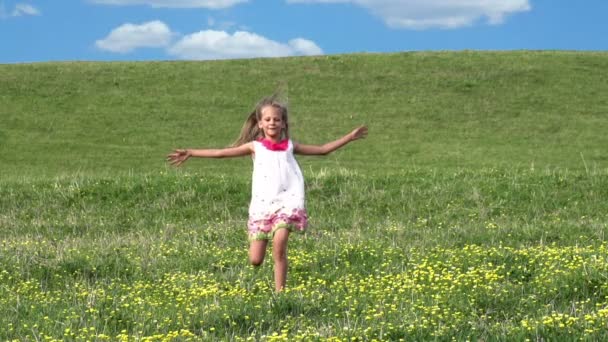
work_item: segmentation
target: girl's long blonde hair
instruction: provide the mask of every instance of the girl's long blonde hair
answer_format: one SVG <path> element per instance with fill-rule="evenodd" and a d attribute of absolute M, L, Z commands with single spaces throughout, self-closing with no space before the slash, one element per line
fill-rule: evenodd
<path fill-rule="evenodd" d="M 247 119 L 243 125 L 239 136 L 231 146 L 235 147 L 264 137 L 264 133 L 259 127 L 258 123 L 261 119 L 262 109 L 267 106 L 271 106 L 280 110 L 281 116 L 285 126 L 281 132 L 281 139 L 289 138 L 288 110 L 287 105 L 278 99 L 279 95 L 275 94 L 264 98 L 258 102 L 254 110 L 249 114 Z"/>

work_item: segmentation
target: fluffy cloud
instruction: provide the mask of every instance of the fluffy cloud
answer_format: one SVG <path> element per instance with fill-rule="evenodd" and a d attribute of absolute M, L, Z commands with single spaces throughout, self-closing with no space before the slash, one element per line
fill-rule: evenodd
<path fill-rule="evenodd" d="M 120 26 L 111 31 L 109 35 L 103 39 L 96 41 L 95 45 L 100 49 L 117 53 L 127 53 L 139 48 L 164 48 L 169 55 L 182 59 L 202 60 L 265 57 L 278 57 L 300 55 L 316 55 L 323 54 L 323 50 L 312 41 L 301 38 L 295 38 L 286 43 L 277 42 L 254 33 L 243 31 L 238 31 L 233 34 L 218 30 L 206 30 L 186 35 L 172 45 L 173 38 L 177 35 L 164 23 L 158 20 L 137 25 L 129 23 Z"/>
<path fill-rule="evenodd" d="M 170 44 L 173 34 L 167 25 L 160 21 L 152 21 L 140 25 L 136 25 L 128 23 L 122 25 L 111 31 L 109 35 L 103 39 L 96 41 L 95 45 L 99 48 L 103 50 L 120 53 L 126 53 L 142 47 L 155 48 L 165 47 Z"/>
<path fill-rule="evenodd" d="M 507 15 L 519 12 L 528 11 L 531 7 L 528 0 L 427 0 L 423 1 L 415 0 L 285 0 L 289 3 L 352 3 L 365 8 L 383 19 L 388 26 L 395 28 L 423 29 L 436 28 L 450 29 L 472 25 L 479 20 L 485 18 L 489 24 L 501 24 Z"/>
<path fill-rule="evenodd" d="M 33 15 L 40 15 L 40 11 L 38 9 L 31 5 L 23 3 L 20 3 L 16 4 L 14 9 L 12 13 L 11 14 L 12 16 Z"/>
<path fill-rule="evenodd" d="M 215 59 L 249 58 L 256 57 L 277 57 L 297 55 L 313 55 L 322 54 L 323 52 L 314 42 L 301 38 L 293 39 L 286 44 L 274 41 L 254 33 L 240 31 L 230 34 L 224 31 L 206 30 L 185 36 L 168 50 L 170 54 L 182 59 L 194 59 L 198 60 Z"/>
<path fill-rule="evenodd" d="M 29 4 L 23 3 L 17 3 L 14 7 L 10 12 L 5 9 L 3 2 L 0 2 L 0 19 L 3 19 L 11 17 L 17 17 L 29 15 L 32 16 L 37 16 L 41 14 L 39 10 L 35 7 Z"/>
<path fill-rule="evenodd" d="M 319 55 L 324 53 L 321 48 L 317 46 L 314 42 L 306 39 L 301 38 L 297 38 L 289 41 L 289 45 L 297 54 L 306 55 Z"/>
<path fill-rule="evenodd" d="M 152 7 L 181 8 L 200 8 L 219 9 L 231 7 L 237 4 L 246 2 L 249 0 L 90 0 L 91 2 L 100 4 L 115 5 L 148 5 Z"/>

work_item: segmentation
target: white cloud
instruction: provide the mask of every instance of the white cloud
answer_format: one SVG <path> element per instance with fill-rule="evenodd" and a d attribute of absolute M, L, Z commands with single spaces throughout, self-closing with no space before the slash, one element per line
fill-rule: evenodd
<path fill-rule="evenodd" d="M 323 52 L 314 42 L 300 38 L 293 39 L 286 44 L 277 42 L 256 34 L 244 31 L 238 31 L 231 35 L 224 31 L 206 30 L 184 36 L 181 40 L 168 49 L 169 54 L 182 59 L 194 59 L 198 60 L 219 59 L 247 58 L 260 57 L 278 57 L 298 55 L 311 55 L 322 54 Z"/>
<path fill-rule="evenodd" d="M 472 25 L 479 20 L 485 18 L 489 24 L 501 24 L 507 15 L 530 10 L 529 0 L 427 0 L 423 1 L 417 0 L 285 0 L 289 3 L 352 3 L 368 9 L 374 14 L 382 18 L 388 26 L 395 28 L 424 29 L 435 28 L 453 29 Z"/>
<path fill-rule="evenodd" d="M 40 11 L 38 9 L 31 5 L 24 3 L 19 3 L 17 4 L 16 4 L 14 9 L 11 14 L 12 16 L 33 15 L 40 15 Z"/>
<path fill-rule="evenodd" d="M 227 8 L 236 5 L 236 4 L 248 2 L 248 0 L 90 0 L 91 2 L 100 4 L 115 5 L 147 5 L 153 7 L 178 8 L 201 8 L 218 9 Z"/>
<path fill-rule="evenodd" d="M 318 55 L 323 54 L 323 52 L 320 47 L 319 47 L 312 41 L 305 39 L 301 38 L 297 38 L 289 41 L 289 45 L 297 54 L 306 55 Z"/>
<path fill-rule="evenodd" d="M 186 35 L 173 44 L 174 37 L 178 36 L 165 23 L 157 20 L 137 25 L 129 23 L 124 24 L 114 29 L 104 38 L 96 41 L 95 45 L 100 49 L 117 53 L 127 53 L 139 48 L 163 48 L 169 55 L 182 59 L 204 60 L 213 59 L 226 59 L 264 57 L 278 57 L 300 55 L 319 55 L 323 53 L 322 49 L 310 40 L 299 38 L 293 39 L 286 43 L 281 43 L 247 31 L 240 31 L 230 34 L 222 30 L 205 30 Z"/>
<path fill-rule="evenodd" d="M 152 48 L 160 48 L 168 46 L 171 42 L 173 34 L 167 25 L 160 21 L 152 21 L 140 25 L 136 25 L 128 23 L 120 26 L 111 31 L 109 35 L 103 39 L 96 41 L 95 45 L 100 49 L 120 53 L 127 53 L 139 48 L 145 47 Z"/>
<path fill-rule="evenodd" d="M 32 16 L 36 16 L 41 15 L 41 12 L 35 7 L 29 4 L 23 3 L 17 3 L 11 11 L 7 11 L 5 7 L 4 2 L 0 1 L 0 19 L 4 19 L 12 17 L 18 17 L 28 15 Z"/>

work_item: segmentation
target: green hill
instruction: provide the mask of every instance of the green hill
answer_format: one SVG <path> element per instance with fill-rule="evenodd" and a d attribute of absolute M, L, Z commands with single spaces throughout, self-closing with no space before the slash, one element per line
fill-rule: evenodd
<path fill-rule="evenodd" d="M 608 161 L 606 157 L 608 96 L 608 52 L 425 52 L 196 62 L 56 63 L 0 65 L 0 341 L 441 341 L 608 340 L 608 308 Z M 247 263 L 246 211 L 250 195 L 250 158 L 190 161 L 180 171 L 169 171 L 164 156 L 175 147 L 224 147 L 235 139 L 246 116 L 258 99 L 281 88 L 290 103 L 290 126 L 294 140 L 315 144 L 340 136 L 362 122 L 370 127 L 370 136 L 324 158 L 298 158 L 305 174 L 310 226 L 306 234 L 290 237 L 288 285 L 283 293 L 275 294 L 272 255 L 256 270 Z"/>
<path fill-rule="evenodd" d="M 491 167 L 583 169 L 607 167 L 608 125 L 608 79 L 604 76 L 608 66 L 608 52 L 554 52 L 548 51 L 466 52 L 423 52 L 192 62 L 73 62 L 0 65 L 0 175 L 7 178 L 28 176 L 47 177 L 78 174 L 95 175 L 156 172 L 165 168 L 164 157 L 173 147 L 222 147 L 234 140 L 246 116 L 257 100 L 281 87 L 290 101 L 292 137 L 304 143 L 320 143 L 345 133 L 354 126 L 363 123 L 370 127 L 370 134 L 365 143 L 356 144 L 325 159 L 302 158 L 303 168 L 357 167 L 362 172 L 383 172 L 413 167 L 432 168 L 474 168 Z M 189 163 L 185 169 L 202 172 L 217 171 L 230 173 L 251 162 L 246 160 Z"/>

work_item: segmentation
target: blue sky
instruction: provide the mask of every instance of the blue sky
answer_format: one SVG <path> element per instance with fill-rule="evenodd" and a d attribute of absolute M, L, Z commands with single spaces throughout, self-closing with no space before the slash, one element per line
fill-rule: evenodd
<path fill-rule="evenodd" d="M 0 63 L 87 60 L 91 61 L 136 60 L 197 60 L 377 52 L 457 50 L 586 50 L 605 51 L 608 47 L 608 0 L 321 0 L 66 0 L 62 1 L 14 0 L 0 0 Z"/>

